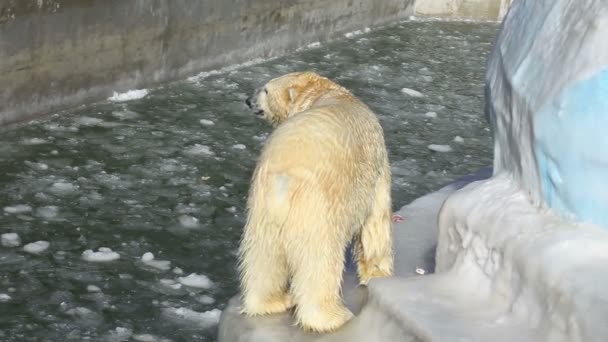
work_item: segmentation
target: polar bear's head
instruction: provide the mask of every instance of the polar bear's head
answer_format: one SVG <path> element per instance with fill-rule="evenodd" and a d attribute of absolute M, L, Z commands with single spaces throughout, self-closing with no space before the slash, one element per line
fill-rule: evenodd
<path fill-rule="evenodd" d="M 253 110 L 255 114 L 262 117 L 271 123 L 276 126 L 292 115 L 310 108 L 315 102 L 318 99 L 329 91 L 334 90 L 347 91 L 328 79 L 313 72 L 293 72 L 271 80 L 261 88 L 256 90 L 254 94 L 246 100 L 246 104 Z"/>

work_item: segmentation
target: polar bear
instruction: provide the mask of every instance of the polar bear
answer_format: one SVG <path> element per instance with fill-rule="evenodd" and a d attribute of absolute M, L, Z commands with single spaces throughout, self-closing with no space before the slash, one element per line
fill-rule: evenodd
<path fill-rule="evenodd" d="M 341 296 L 341 288 L 346 249 L 353 239 L 360 284 L 366 284 L 371 278 L 393 275 L 393 253 L 390 184 L 391 177 L 383 131 L 375 114 L 345 88 L 313 72 L 296 72 L 273 79 L 246 101 L 256 114 L 271 122 L 275 129 L 266 142 L 253 175 L 247 205 L 247 218 L 239 251 L 239 265 L 242 295 L 242 313 L 252 316 L 283 312 L 295 306 L 296 321 L 304 330 L 318 332 L 332 332 L 352 318 L 352 313 L 344 306 Z"/>

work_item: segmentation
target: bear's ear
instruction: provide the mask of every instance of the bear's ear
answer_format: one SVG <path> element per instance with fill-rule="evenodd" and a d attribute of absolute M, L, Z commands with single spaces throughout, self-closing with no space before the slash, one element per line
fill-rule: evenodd
<path fill-rule="evenodd" d="M 289 101 L 293 103 L 297 95 L 297 89 L 294 87 L 290 87 L 289 89 L 288 87 L 288 91 Z"/>

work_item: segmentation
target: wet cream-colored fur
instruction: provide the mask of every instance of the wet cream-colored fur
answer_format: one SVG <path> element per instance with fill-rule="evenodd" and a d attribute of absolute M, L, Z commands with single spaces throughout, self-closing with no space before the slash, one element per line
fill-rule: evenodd
<path fill-rule="evenodd" d="M 254 173 L 248 199 L 248 215 L 240 248 L 240 267 L 243 313 L 252 316 L 283 312 L 294 306 L 297 323 L 307 331 L 330 332 L 340 327 L 352 317 L 352 313 L 344 306 L 341 296 L 342 275 L 345 262 L 345 248 L 354 240 L 360 282 L 365 285 L 371 278 L 393 275 L 393 257 L 390 185 L 390 171 L 382 128 L 373 112 L 347 90 L 326 78 L 310 72 L 288 74 L 272 80 L 259 90 L 247 102 L 256 113 L 272 123 L 275 129 L 265 144 Z"/>

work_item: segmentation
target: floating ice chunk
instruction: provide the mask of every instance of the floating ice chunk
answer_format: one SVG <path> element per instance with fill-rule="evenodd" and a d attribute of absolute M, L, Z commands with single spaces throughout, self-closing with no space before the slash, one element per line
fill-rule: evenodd
<path fill-rule="evenodd" d="M 149 266 L 163 271 L 167 271 L 170 269 L 171 263 L 170 261 L 164 260 L 156 260 L 154 255 L 150 252 L 147 252 L 142 255 L 141 260 L 144 264 Z"/>
<path fill-rule="evenodd" d="M 75 192 L 79 189 L 79 186 L 68 182 L 57 182 L 53 184 L 52 184 L 49 190 L 52 193 L 59 196 L 71 194 Z"/>
<path fill-rule="evenodd" d="M 217 325 L 221 314 L 221 310 L 215 309 L 209 311 L 203 312 L 199 312 L 183 307 L 177 308 L 163 308 L 161 312 L 162 315 L 175 322 L 180 323 L 193 324 L 207 328 Z"/>
<path fill-rule="evenodd" d="M 41 207 L 36 210 L 36 215 L 42 218 L 49 219 L 54 218 L 58 215 L 59 209 L 57 206 L 44 206 L 46 207 Z"/>
<path fill-rule="evenodd" d="M 116 260 L 120 258 L 120 255 L 116 252 L 112 251 L 112 249 L 104 247 L 100 247 L 96 253 L 92 250 L 86 250 L 82 253 L 82 257 L 85 261 L 94 262 L 108 262 Z"/>
<path fill-rule="evenodd" d="M 416 90 L 408 88 L 402 88 L 401 91 L 404 94 L 413 97 L 423 97 L 424 95 L 420 92 Z"/>
<path fill-rule="evenodd" d="M 178 290 L 182 288 L 182 284 L 181 283 L 177 283 L 175 280 L 171 279 L 160 279 L 159 283 L 160 282 L 163 285 L 168 287 L 174 290 Z"/>
<path fill-rule="evenodd" d="M 118 327 L 108 333 L 109 334 L 105 336 L 104 341 L 109 342 L 119 342 L 128 341 L 133 334 L 133 331 L 130 329 L 122 327 Z"/>
<path fill-rule="evenodd" d="M 201 225 L 200 224 L 198 219 L 192 216 L 188 215 L 182 215 L 178 218 L 180 223 L 183 227 L 193 229 L 193 228 L 197 228 Z"/>
<path fill-rule="evenodd" d="M 195 288 L 210 289 L 213 285 L 212 281 L 208 277 L 204 275 L 200 275 L 195 273 L 193 273 L 185 277 L 179 277 L 178 282 L 186 286 Z"/>
<path fill-rule="evenodd" d="M 415 270 L 416 274 L 422 275 L 426 274 L 426 270 L 420 267 L 417 267 Z"/>
<path fill-rule="evenodd" d="M 146 89 L 141 89 L 137 90 L 130 90 L 126 92 L 122 93 L 114 92 L 112 97 L 108 98 L 109 101 L 116 102 L 121 102 L 140 99 L 145 97 L 146 96 L 147 96 L 149 91 Z"/>
<path fill-rule="evenodd" d="M 163 338 L 158 337 L 154 335 L 148 334 L 136 334 L 138 335 L 133 335 L 131 338 L 136 341 L 141 342 L 170 342 L 171 340 Z"/>
<path fill-rule="evenodd" d="M 0 302 L 7 302 L 11 300 L 13 298 L 9 295 L 4 293 L 0 293 Z"/>
<path fill-rule="evenodd" d="M 321 46 L 321 43 L 317 41 L 318 42 L 314 42 L 307 45 L 307 48 L 311 49 L 313 48 L 317 48 Z"/>
<path fill-rule="evenodd" d="M 429 150 L 433 151 L 438 152 L 446 153 L 452 151 L 452 150 L 451 146 L 447 145 L 445 145 L 431 144 L 427 146 Z"/>
<path fill-rule="evenodd" d="M 21 141 L 22 144 L 25 145 L 39 145 L 48 143 L 48 141 L 44 139 L 40 138 L 29 138 Z"/>
<path fill-rule="evenodd" d="M 237 149 L 243 150 L 247 148 L 246 147 L 244 144 L 236 144 L 232 146 L 232 148 Z"/>
<path fill-rule="evenodd" d="M 89 292 L 93 293 L 97 292 L 101 292 L 101 290 L 98 286 L 92 285 L 87 285 L 86 290 Z"/>
<path fill-rule="evenodd" d="M 48 170 L 48 165 L 44 163 L 31 162 L 27 161 L 24 163 L 29 167 L 35 170 L 39 171 L 43 171 Z"/>
<path fill-rule="evenodd" d="M 16 247 L 20 246 L 21 242 L 21 240 L 18 234 L 16 233 L 5 233 L 1 235 L 1 245 L 5 247 Z"/>
<path fill-rule="evenodd" d="M 211 147 L 204 145 L 196 144 L 192 146 L 191 146 L 185 150 L 186 155 L 187 154 L 194 155 L 205 155 L 212 156 L 216 154 L 209 148 Z"/>
<path fill-rule="evenodd" d="M 437 117 L 437 113 L 432 111 L 430 112 L 425 113 L 425 116 L 429 118 L 435 118 Z"/>
<path fill-rule="evenodd" d="M 236 207 L 232 206 L 233 207 L 226 208 L 225 210 L 230 213 L 236 213 Z"/>
<path fill-rule="evenodd" d="M 146 262 L 154 260 L 154 256 L 153 253 L 149 252 L 147 252 L 142 255 L 141 260 L 144 262 Z"/>
<path fill-rule="evenodd" d="M 50 244 L 48 241 L 37 241 L 35 242 L 26 244 L 23 248 L 24 251 L 31 254 L 39 254 L 43 252 L 49 248 Z"/>
<path fill-rule="evenodd" d="M 214 303 L 215 303 L 215 299 L 212 297 L 208 295 L 203 295 L 199 297 L 198 296 L 197 301 L 202 304 L 210 305 Z"/>
<path fill-rule="evenodd" d="M 27 213 L 32 211 L 32 207 L 28 205 L 23 204 L 19 204 L 17 205 L 4 207 L 4 212 L 11 214 L 20 214 Z"/>
<path fill-rule="evenodd" d="M 184 273 L 182 269 L 178 267 L 175 267 L 172 271 L 174 274 L 181 275 Z"/>
<path fill-rule="evenodd" d="M 102 119 L 84 116 L 80 117 L 75 120 L 76 122 L 77 123 L 84 126 L 94 126 L 99 124 L 103 122 L 103 120 Z"/>
<path fill-rule="evenodd" d="M 112 116 L 121 120 L 135 119 L 139 117 L 139 114 L 135 112 L 128 110 L 125 110 L 121 111 L 116 111 L 111 113 Z"/>
<path fill-rule="evenodd" d="M 206 126 L 213 126 L 216 124 L 213 121 L 205 119 L 202 119 L 199 121 L 201 125 Z"/>
<path fill-rule="evenodd" d="M 460 143 L 464 143 L 464 139 L 462 137 L 458 136 L 456 136 L 453 140 L 455 141 L 453 142 Z"/>

